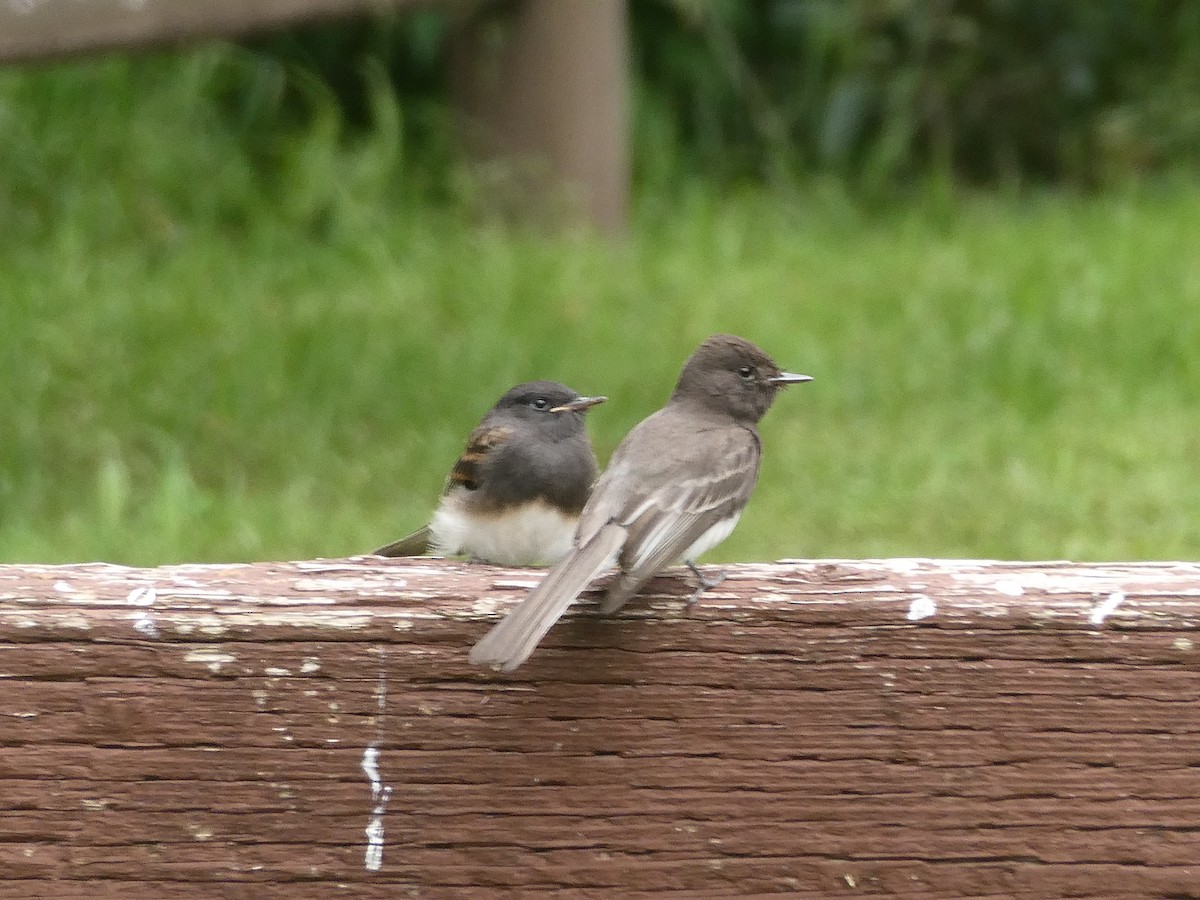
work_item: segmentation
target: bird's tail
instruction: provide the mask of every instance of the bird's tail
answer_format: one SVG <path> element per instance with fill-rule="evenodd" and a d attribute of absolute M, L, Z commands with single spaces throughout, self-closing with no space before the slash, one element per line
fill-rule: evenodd
<path fill-rule="evenodd" d="M 491 667 L 506 672 L 513 671 L 528 658 L 542 638 L 593 578 L 614 563 L 625 539 L 625 529 L 611 522 L 599 530 L 594 536 L 563 559 L 527 597 L 472 648 L 468 657 L 472 664 Z"/>
<path fill-rule="evenodd" d="M 404 557 L 423 556 L 429 552 L 430 542 L 430 532 L 428 527 L 425 527 L 405 537 L 372 551 L 372 555 L 387 557 Z"/>
<path fill-rule="evenodd" d="M 640 588 L 649 578 L 644 575 L 632 576 L 628 574 L 622 574 L 611 583 L 604 598 L 600 603 L 599 610 L 601 614 L 608 615 L 616 612 L 632 597 L 637 593 Z"/>

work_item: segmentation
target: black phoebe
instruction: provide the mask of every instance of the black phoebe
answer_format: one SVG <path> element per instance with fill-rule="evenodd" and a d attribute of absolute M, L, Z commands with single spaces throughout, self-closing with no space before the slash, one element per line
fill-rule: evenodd
<path fill-rule="evenodd" d="M 756 482 L 762 447 L 756 426 L 782 385 L 812 380 L 808 376 L 785 373 L 756 345 L 733 335 L 715 335 L 706 340 L 688 359 L 667 405 L 635 426 L 617 448 L 581 514 L 572 550 L 527 598 L 472 648 L 470 662 L 510 672 L 524 662 L 549 629 L 595 576 L 615 563 L 620 569 L 599 609 L 606 614 L 619 609 L 648 579 L 682 558 L 701 581 L 692 601 L 715 582 L 703 579 L 692 560 L 725 539 L 735 526 Z"/>
<path fill-rule="evenodd" d="M 554 564 L 572 547 L 572 535 L 599 469 L 584 424 L 584 411 L 607 398 L 584 397 L 564 385 L 550 380 L 519 384 L 504 394 L 470 435 L 467 446 L 449 474 L 440 503 L 429 526 L 373 552 L 379 556 L 468 555 L 477 560 L 506 565 Z"/>

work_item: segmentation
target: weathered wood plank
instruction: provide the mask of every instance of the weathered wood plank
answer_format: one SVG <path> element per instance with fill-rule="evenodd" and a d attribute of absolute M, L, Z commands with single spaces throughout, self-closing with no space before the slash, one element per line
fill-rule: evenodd
<path fill-rule="evenodd" d="M 578 897 L 850 896 L 866 893 L 929 897 L 1200 897 L 1200 648 L 1200 566 L 1185 563 L 1087 565 L 898 560 L 805 562 L 731 567 L 729 579 L 687 615 L 688 581 L 665 575 L 622 616 L 601 619 L 585 600 L 516 675 L 498 676 L 466 665 L 467 648 L 540 574 L 436 560 L 367 560 L 129 569 L 112 565 L 0 567 L 0 897 L 253 898 L 527 895 L 566 889 Z"/>
<path fill-rule="evenodd" d="M 295 23 L 384 10 L 390 7 L 415 6 L 422 0 L 255 0 L 207 0 L 201 3 L 178 0 L 8 0 L 0 5 L 0 61 L 36 59 L 104 49 L 134 47 L 219 36 L 232 36 Z"/>
<path fill-rule="evenodd" d="M 481 161 L 503 165 L 486 167 L 506 188 L 488 192 L 489 177 L 480 178 L 482 191 L 495 206 L 547 225 L 564 226 L 587 220 L 602 231 L 619 232 L 626 225 L 630 187 L 628 37 L 626 0 L 521 0 L 515 3 L 441 3 L 454 16 L 452 102 L 460 114 L 464 141 Z M 0 63 L 36 60 L 114 49 L 126 50 L 218 37 L 238 37 L 254 32 L 314 21 L 431 4 L 428 0 L 208 0 L 6 0 L 0 3 Z"/>

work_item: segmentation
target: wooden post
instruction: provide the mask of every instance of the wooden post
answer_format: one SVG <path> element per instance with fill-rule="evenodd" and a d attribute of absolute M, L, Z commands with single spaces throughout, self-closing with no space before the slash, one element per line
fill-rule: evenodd
<path fill-rule="evenodd" d="M 470 148 L 482 160 L 504 159 L 504 168 L 488 199 L 545 218 L 564 204 L 579 207 L 592 224 L 614 233 L 626 225 L 629 191 L 627 13 L 625 0 L 518 0 L 514 3 L 482 6 L 457 29 L 453 55 L 453 85 Z"/>
<path fill-rule="evenodd" d="M 0 898 L 282 898 L 439 896 L 706 897 L 732 896 L 1089 897 L 1195 897 L 1200 886 L 1200 678 L 1200 564 L 1089 564 L 913 560 L 797 562 L 729 567 L 730 578 L 687 614 L 688 578 L 668 573 L 618 617 L 599 618 L 590 594 L 511 677 L 471 669 L 466 650 L 541 574 L 441 560 L 357 560 L 131 569 L 110 565 L 0 567 Z"/>

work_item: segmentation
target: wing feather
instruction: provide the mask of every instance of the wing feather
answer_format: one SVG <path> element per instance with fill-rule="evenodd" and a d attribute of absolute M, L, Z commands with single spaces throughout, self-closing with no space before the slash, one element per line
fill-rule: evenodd
<path fill-rule="evenodd" d="M 757 441 L 750 438 L 741 445 L 724 448 L 726 452 L 714 455 L 709 473 L 688 478 L 650 496 L 652 503 L 640 505 L 638 516 L 624 523 L 629 531 L 621 567 L 631 576 L 650 575 L 680 560 L 685 552 L 710 529 L 729 518 L 739 515 L 748 500 L 756 480 L 760 456 Z"/>
<path fill-rule="evenodd" d="M 755 429 L 731 426 L 727 421 L 697 424 L 691 419 L 681 428 L 669 419 L 681 413 L 670 405 L 639 424 L 621 444 L 593 490 L 592 499 L 583 511 L 576 539 L 580 545 L 609 523 L 619 524 L 627 533 L 618 562 L 622 571 L 602 609 L 609 612 L 621 605 L 644 581 L 678 560 L 713 528 L 736 518 L 744 507 L 757 479 L 761 445 Z M 685 445 L 670 437 L 681 432 L 691 435 Z"/>
<path fill-rule="evenodd" d="M 447 479 L 445 487 L 446 493 L 458 484 L 472 491 L 479 489 L 481 464 L 489 453 L 508 439 L 513 433 L 513 428 L 483 424 L 476 428 L 470 435 L 465 449 L 456 462 Z"/>

